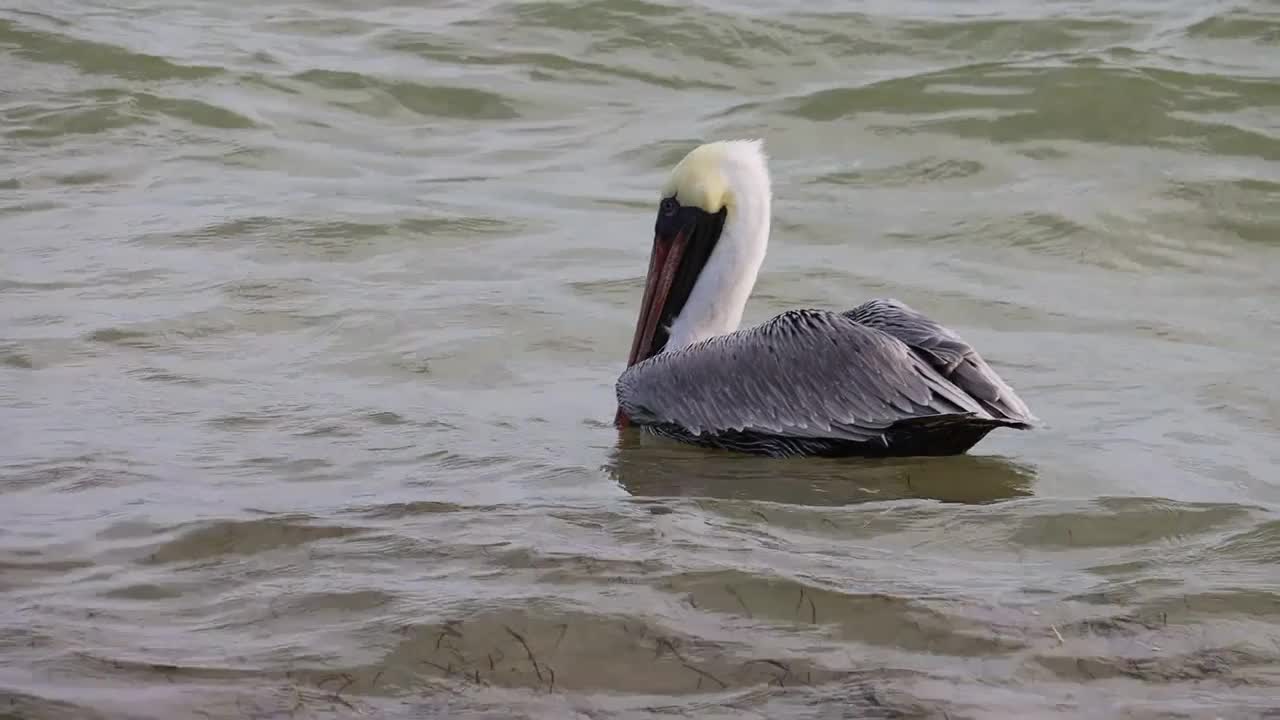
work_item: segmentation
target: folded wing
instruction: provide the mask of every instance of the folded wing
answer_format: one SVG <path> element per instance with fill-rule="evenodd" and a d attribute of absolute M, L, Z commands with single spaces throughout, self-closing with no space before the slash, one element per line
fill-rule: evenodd
<path fill-rule="evenodd" d="M 896 423 L 921 417 L 970 414 L 986 418 L 991 416 L 981 403 L 943 375 L 935 358 L 914 349 L 896 335 L 842 314 L 818 310 L 793 310 L 780 315 L 760 325 L 655 356 L 626 370 L 619 379 L 616 388 L 620 407 L 640 424 L 674 424 L 695 435 L 737 431 L 757 432 L 787 437 L 828 438 L 861 441 L 883 440 L 885 430 Z"/>
<path fill-rule="evenodd" d="M 977 402 L 992 416 L 1033 425 L 1039 422 L 1020 397 L 988 364 L 975 349 L 955 333 L 901 302 L 893 299 L 874 299 L 844 313 L 846 317 L 862 325 L 880 330 L 899 339 L 927 361 L 936 371 Z"/>

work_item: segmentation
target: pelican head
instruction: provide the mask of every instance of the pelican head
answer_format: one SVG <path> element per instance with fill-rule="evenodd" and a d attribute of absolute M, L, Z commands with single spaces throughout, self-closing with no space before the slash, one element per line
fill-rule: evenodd
<path fill-rule="evenodd" d="M 734 140 L 708 143 L 693 149 L 673 168 L 661 192 L 645 289 L 628 360 L 628 367 L 666 351 L 685 347 L 704 339 L 736 330 L 765 254 L 769 235 L 771 183 L 761 140 Z"/>

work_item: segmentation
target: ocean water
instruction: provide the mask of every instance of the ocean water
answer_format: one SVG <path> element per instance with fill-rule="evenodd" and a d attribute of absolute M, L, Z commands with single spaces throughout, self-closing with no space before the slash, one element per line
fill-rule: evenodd
<path fill-rule="evenodd" d="M 0 9 L 0 711 L 0 718 L 518 717 L 523 718 L 1247 718 L 1280 717 L 1280 364 L 1280 12 L 1269 2 L 663 2 L 607 0 L 435 2 L 321 0 L 17 0 Z M 774 174 L 774 235 L 746 322 L 800 306 L 846 309 L 872 297 L 897 296 L 969 338 L 1048 424 L 1037 433 L 995 432 L 965 457 L 883 461 L 767 460 L 646 442 L 612 428 L 613 382 L 627 359 L 660 187 L 669 168 L 700 141 L 762 137 Z"/>

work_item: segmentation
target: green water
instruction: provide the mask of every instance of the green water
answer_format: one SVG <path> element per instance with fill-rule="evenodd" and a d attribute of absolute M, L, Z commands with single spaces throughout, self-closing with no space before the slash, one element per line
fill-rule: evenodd
<path fill-rule="evenodd" d="M 933 718 L 1263 718 L 1280 712 L 1280 363 L 1280 12 L 1269 2 L 729 2 L 666 4 L 628 0 L 518 2 L 17 0 L 0 18 L 0 717 Z M 1038 433 L 995 432 L 967 457 L 885 462 L 773 461 L 639 442 L 612 429 L 613 384 L 630 346 L 659 188 L 670 166 L 699 141 L 761 136 L 774 174 L 774 235 L 747 322 L 801 305 L 845 309 L 874 296 L 897 296 L 971 339 L 1049 426 Z"/>

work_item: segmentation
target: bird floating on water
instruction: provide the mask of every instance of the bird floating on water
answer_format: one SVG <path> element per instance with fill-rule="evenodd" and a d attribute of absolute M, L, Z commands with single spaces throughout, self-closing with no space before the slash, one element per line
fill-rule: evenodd
<path fill-rule="evenodd" d="M 789 310 L 753 328 L 737 329 L 767 248 L 771 218 L 771 182 L 762 143 L 756 139 L 707 143 L 691 150 L 671 172 L 659 203 L 648 273 L 627 367 L 616 382 L 618 428 L 633 424 L 656 435 L 695 445 L 770 456 L 931 456 L 964 454 L 996 427 L 1030 429 L 1039 422 L 1014 391 L 962 337 L 895 299 L 874 299 L 844 312 L 810 309 Z"/>

